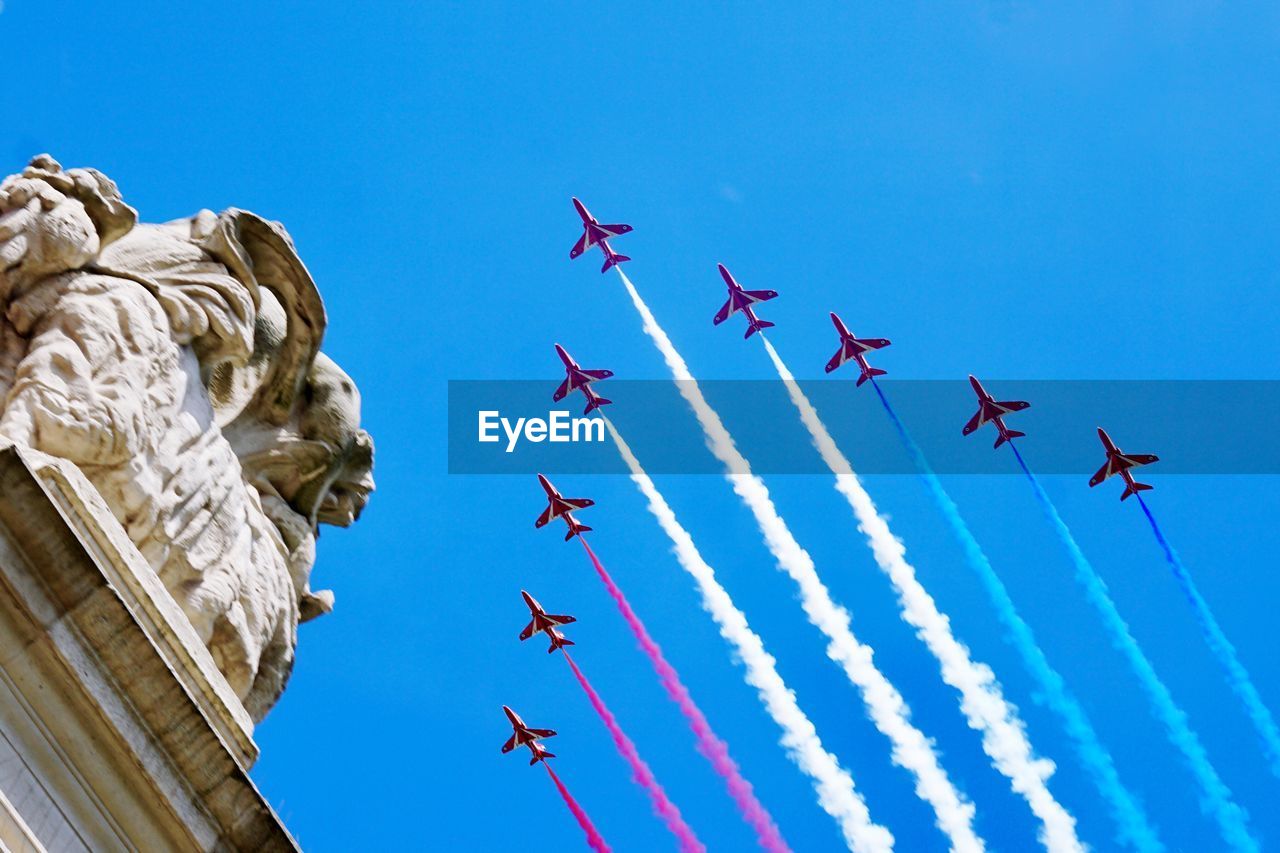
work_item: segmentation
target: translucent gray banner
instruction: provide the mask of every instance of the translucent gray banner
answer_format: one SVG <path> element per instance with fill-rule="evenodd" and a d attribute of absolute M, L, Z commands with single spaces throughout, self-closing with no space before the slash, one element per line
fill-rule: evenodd
<path fill-rule="evenodd" d="M 983 380 L 996 400 L 1027 400 L 1031 408 L 1007 416 L 1008 427 L 1028 434 L 1016 441 L 1040 473 L 1090 475 L 1105 459 L 1095 428 L 1104 427 L 1123 452 L 1159 454 L 1160 461 L 1143 472 L 1148 477 L 1166 474 L 1280 474 L 1280 445 L 1275 428 L 1280 419 L 1280 381 L 1201 381 Z M 448 396 L 448 469 L 451 474 L 628 473 L 601 423 L 593 423 L 603 410 L 651 474 L 719 474 L 724 470 L 705 445 L 701 428 L 673 381 L 610 380 L 591 387 L 613 403 L 583 419 L 584 398 L 578 392 L 557 404 L 550 401 L 557 381 L 450 381 Z M 997 430 L 990 423 L 966 438 L 960 430 L 978 406 L 968 381 L 882 380 L 879 385 L 936 472 L 943 474 L 1010 474 L 1017 470 L 1007 448 L 992 449 Z M 757 474 L 827 474 L 781 381 L 710 381 L 698 385 Z M 873 387 L 840 380 L 800 380 L 799 384 L 855 471 L 864 474 L 911 474 L 916 470 Z"/>

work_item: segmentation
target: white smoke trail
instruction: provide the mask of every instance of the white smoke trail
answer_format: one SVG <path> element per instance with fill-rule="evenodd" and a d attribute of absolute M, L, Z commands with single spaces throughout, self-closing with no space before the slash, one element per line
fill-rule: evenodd
<path fill-rule="evenodd" d="M 781 744 L 791 759 L 812 781 L 822 808 L 837 821 L 848 847 L 858 853 L 882 853 L 893 849 L 893 836 L 889 831 L 871 820 L 867 806 L 855 789 L 852 778 L 823 746 L 813 724 L 799 707 L 793 694 L 777 671 L 774 658 L 765 650 L 762 640 L 750 627 L 745 616 L 736 606 L 698 550 L 694 542 L 612 423 L 606 418 L 605 423 L 634 481 L 648 502 L 648 508 L 672 542 L 674 554 L 682 567 L 698 585 L 703 605 L 746 668 L 746 679 L 756 690 L 768 713 L 782 730 Z"/>
<path fill-rule="evenodd" d="M 1010 780 L 1012 789 L 1024 798 L 1042 824 L 1041 841 L 1050 851 L 1083 851 L 1075 830 L 1075 819 L 1059 804 L 1046 785 L 1055 768 L 1052 761 L 1036 757 L 1016 708 L 1006 701 L 991 668 L 972 659 L 968 649 L 953 635 L 948 617 L 940 613 L 935 602 L 917 578 L 913 566 L 906 560 L 904 544 L 894 535 L 816 411 L 770 342 L 761 335 L 762 342 L 822 459 L 836 477 L 836 488 L 850 505 L 879 567 L 889 578 L 896 591 L 904 620 L 915 628 L 917 634 L 940 664 L 943 680 L 961 694 L 961 708 L 970 727 L 982 733 L 983 748 L 998 770 Z"/>
<path fill-rule="evenodd" d="M 687 366 L 622 269 L 617 271 L 643 321 L 644 330 L 662 353 L 680 392 L 701 423 L 708 446 L 726 468 L 726 479 L 753 514 L 767 546 L 778 564 L 797 584 L 803 609 L 810 621 L 828 638 L 827 656 L 841 665 L 848 679 L 859 688 L 873 723 L 891 741 L 893 761 L 914 774 L 916 793 L 934 809 L 937 825 L 948 837 L 955 851 L 978 851 L 985 848 L 972 827 L 974 808 L 956 789 L 941 766 L 932 742 L 910 722 L 910 710 L 902 695 L 873 663 L 873 650 L 859 641 L 851 631 L 849 613 L 835 603 L 817 574 L 811 557 L 796 541 L 776 509 L 762 480 L 754 475 L 712 407 L 707 403 Z"/>

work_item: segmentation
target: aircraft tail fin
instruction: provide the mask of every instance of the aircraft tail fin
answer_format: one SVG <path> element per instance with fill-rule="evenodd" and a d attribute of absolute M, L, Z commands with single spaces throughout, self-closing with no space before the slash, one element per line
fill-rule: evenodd
<path fill-rule="evenodd" d="M 873 377 L 887 374 L 886 370 L 874 368 L 869 368 L 864 372 L 863 372 L 857 381 L 855 386 L 860 386 Z"/>
<path fill-rule="evenodd" d="M 558 649 L 567 646 L 575 645 L 575 642 L 563 637 L 559 637 L 553 639 L 549 648 L 547 649 L 549 654 L 553 653 Z"/>
<path fill-rule="evenodd" d="M 632 260 L 627 256 L 615 254 L 607 256 L 601 270 L 602 273 L 607 272 L 612 266 Z"/>
<path fill-rule="evenodd" d="M 535 754 L 530 760 L 530 767 L 541 761 L 545 761 L 547 759 L 556 757 L 556 755 L 547 751 L 543 751 Z"/>
<path fill-rule="evenodd" d="M 600 397 L 592 397 L 584 410 L 584 415 L 588 414 L 594 410 L 601 407 L 612 403 L 614 401 Z"/>
<path fill-rule="evenodd" d="M 579 524 L 571 525 L 565 536 L 565 541 L 567 542 L 576 535 L 579 535 L 584 532 L 589 532 L 593 530 L 591 527 Z"/>
<path fill-rule="evenodd" d="M 993 447 L 997 448 L 1010 439 L 1018 437 L 1022 437 L 1026 435 L 1024 432 L 1009 430 L 999 434 Z"/>
<path fill-rule="evenodd" d="M 1135 482 L 1131 485 L 1127 485 L 1121 496 L 1122 501 L 1135 494 L 1138 492 L 1153 489 L 1152 485 Z"/>
<path fill-rule="evenodd" d="M 761 331 L 766 328 L 774 327 L 776 325 L 772 322 L 764 321 L 760 320 L 750 324 L 743 338 L 749 338 L 756 332 Z"/>

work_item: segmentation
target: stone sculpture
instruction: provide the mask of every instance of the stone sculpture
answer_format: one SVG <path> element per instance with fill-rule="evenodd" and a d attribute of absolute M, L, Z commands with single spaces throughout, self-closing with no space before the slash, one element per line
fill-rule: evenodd
<path fill-rule="evenodd" d="M 319 349 L 327 318 L 318 292 L 284 228 L 243 210 L 207 211 L 165 224 L 141 224 L 112 181 L 94 169 L 68 169 L 44 154 L 0 184 L 0 439 L 68 460 L 83 472 L 179 605 L 255 722 L 278 700 L 293 665 L 298 623 L 332 609 L 332 592 L 309 589 L 319 523 L 346 526 L 358 517 L 372 490 L 372 439 L 360 426 L 360 398 L 353 381 Z"/>

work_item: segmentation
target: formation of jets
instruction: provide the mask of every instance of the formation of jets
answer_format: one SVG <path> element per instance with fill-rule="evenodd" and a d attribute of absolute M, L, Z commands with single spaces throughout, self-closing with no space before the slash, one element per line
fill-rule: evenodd
<path fill-rule="evenodd" d="M 1027 401 L 997 401 L 972 374 L 968 378 L 978 401 L 978 409 L 961 430 L 966 437 L 987 423 L 993 423 L 997 431 L 995 449 L 1026 433 L 1009 429 L 1003 417 L 1031 407 Z M 889 346 L 890 340 L 878 338 L 858 339 L 834 312 L 829 315 L 840 339 L 840 347 L 824 368 L 828 374 L 851 360 L 861 369 L 856 387 L 888 372 L 868 365 L 866 353 Z M 1159 461 L 1153 454 L 1127 454 L 1120 450 L 1102 428 L 1097 428 L 1107 459 L 1088 483 L 1092 487 L 1117 474 L 1126 483 L 1121 500 L 1154 487 L 1135 481 L 1130 470 Z M 740 311 L 748 322 L 745 338 L 776 324 L 757 318 L 752 306 L 775 298 L 778 294 L 771 290 L 744 290 L 723 264 L 716 265 L 728 289 L 728 299 L 712 320 L 716 326 Z M 583 221 L 583 233 L 569 254 L 572 260 L 597 245 L 605 257 L 602 272 L 631 258 L 616 253 L 607 241 L 634 230 L 627 224 L 600 224 L 576 197 L 572 203 Z M 557 403 L 574 391 L 581 391 L 588 402 L 583 415 L 612 402 L 596 394 L 590 384 L 613 376 L 613 371 L 582 369 L 561 345 L 554 345 L 567 375 L 552 397 Z M 537 529 L 558 518 L 567 524 L 566 541 L 592 529 L 576 520 L 572 513 L 595 504 L 589 499 L 563 497 L 543 474 L 537 475 L 549 504 L 535 522 Z M 532 617 L 520 635 L 521 642 L 542 633 L 550 640 L 548 654 L 572 644 L 557 628 L 575 621 L 575 616 L 548 614 L 530 594 L 520 591 Z M 506 705 L 502 706 L 514 732 L 500 750 L 505 754 L 522 745 L 531 751 L 530 765 L 555 757 L 537 741 L 557 735 L 555 730 L 528 728 L 514 711 Z"/>
<path fill-rule="evenodd" d="M 988 422 L 995 424 L 997 432 L 995 448 L 1026 433 L 1008 428 L 1004 421 L 1004 416 L 1030 408 L 1027 401 L 997 401 L 984 388 L 977 378 L 970 374 L 969 381 L 978 399 L 978 409 L 961 430 L 966 437 Z M 713 325 L 718 325 L 740 311 L 747 320 L 746 338 L 776 324 L 757 318 L 752 306 L 777 297 L 777 292 L 770 290 L 745 290 L 722 263 L 716 265 L 728 289 L 728 299 L 713 318 Z M 824 368 L 829 374 L 850 360 L 855 361 L 861 371 L 856 386 L 888 372 L 869 365 L 865 356 L 867 352 L 889 346 L 891 341 L 880 338 L 858 339 L 837 315 L 831 312 L 830 317 L 840 339 L 840 347 Z M 583 222 L 584 233 L 571 252 L 571 258 L 576 258 L 592 246 L 599 245 L 606 257 L 604 269 L 631 258 L 615 254 L 606 240 L 634 230 L 628 224 L 601 225 L 577 198 L 572 198 L 573 203 Z M 1118 473 L 1127 484 L 1121 499 L 1151 487 L 1134 481 L 1128 469 L 1156 462 L 1158 457 L 1147 454 L 1123 454 L 1100 427 L 1099 434 L 1107 454 L 1107 461 L 1089 482 L 1091 487 Z M 589 402 L 584 414 L 611 402 L 597 396 L 588 384 L 613 376 L 610 370 L 582 370 L 558 343 L 556 349 L 565 365 L 567 377 L 552 398 L 557 402 L 574 390 L 581 390 Z M 574 535 L 574 523 L 570 517 L 568 538 Z M 543 477 L 544 489 L 550 487 Z"/>
<path fill-rule="evenodd" d="M 537 600 L 525 590 L 521 590 L 521 595 L 530 613 L 531 619 L 518 636 L 521 643 L 539 634 L 546 636 L 550 644 L 547 650 L 549 654 L 576 644 L 559 632 L 561 627 L 578 621 L 571 615 L 547 613 Z M 563 518 L 570 527 L 565 541 L 592 529 L 578 523 L 572 516 L 573 511 L 595 505 L 591 499 L 563 498 L 543 474 L 538 474 L 538 479 L 548 499 L 548 506 L 535 522 L 535 527 L 540 528 L 556 518 Z M 514 732 L 501 748 L 503 755 L 520 746 L 525 746 L 531 751 L 530 766 L 557 756 L 548 751 L 537 741 L 557 735 L 554 730 L 528 727 L 510 707 L 504 705 L 503 709 Z"/>

